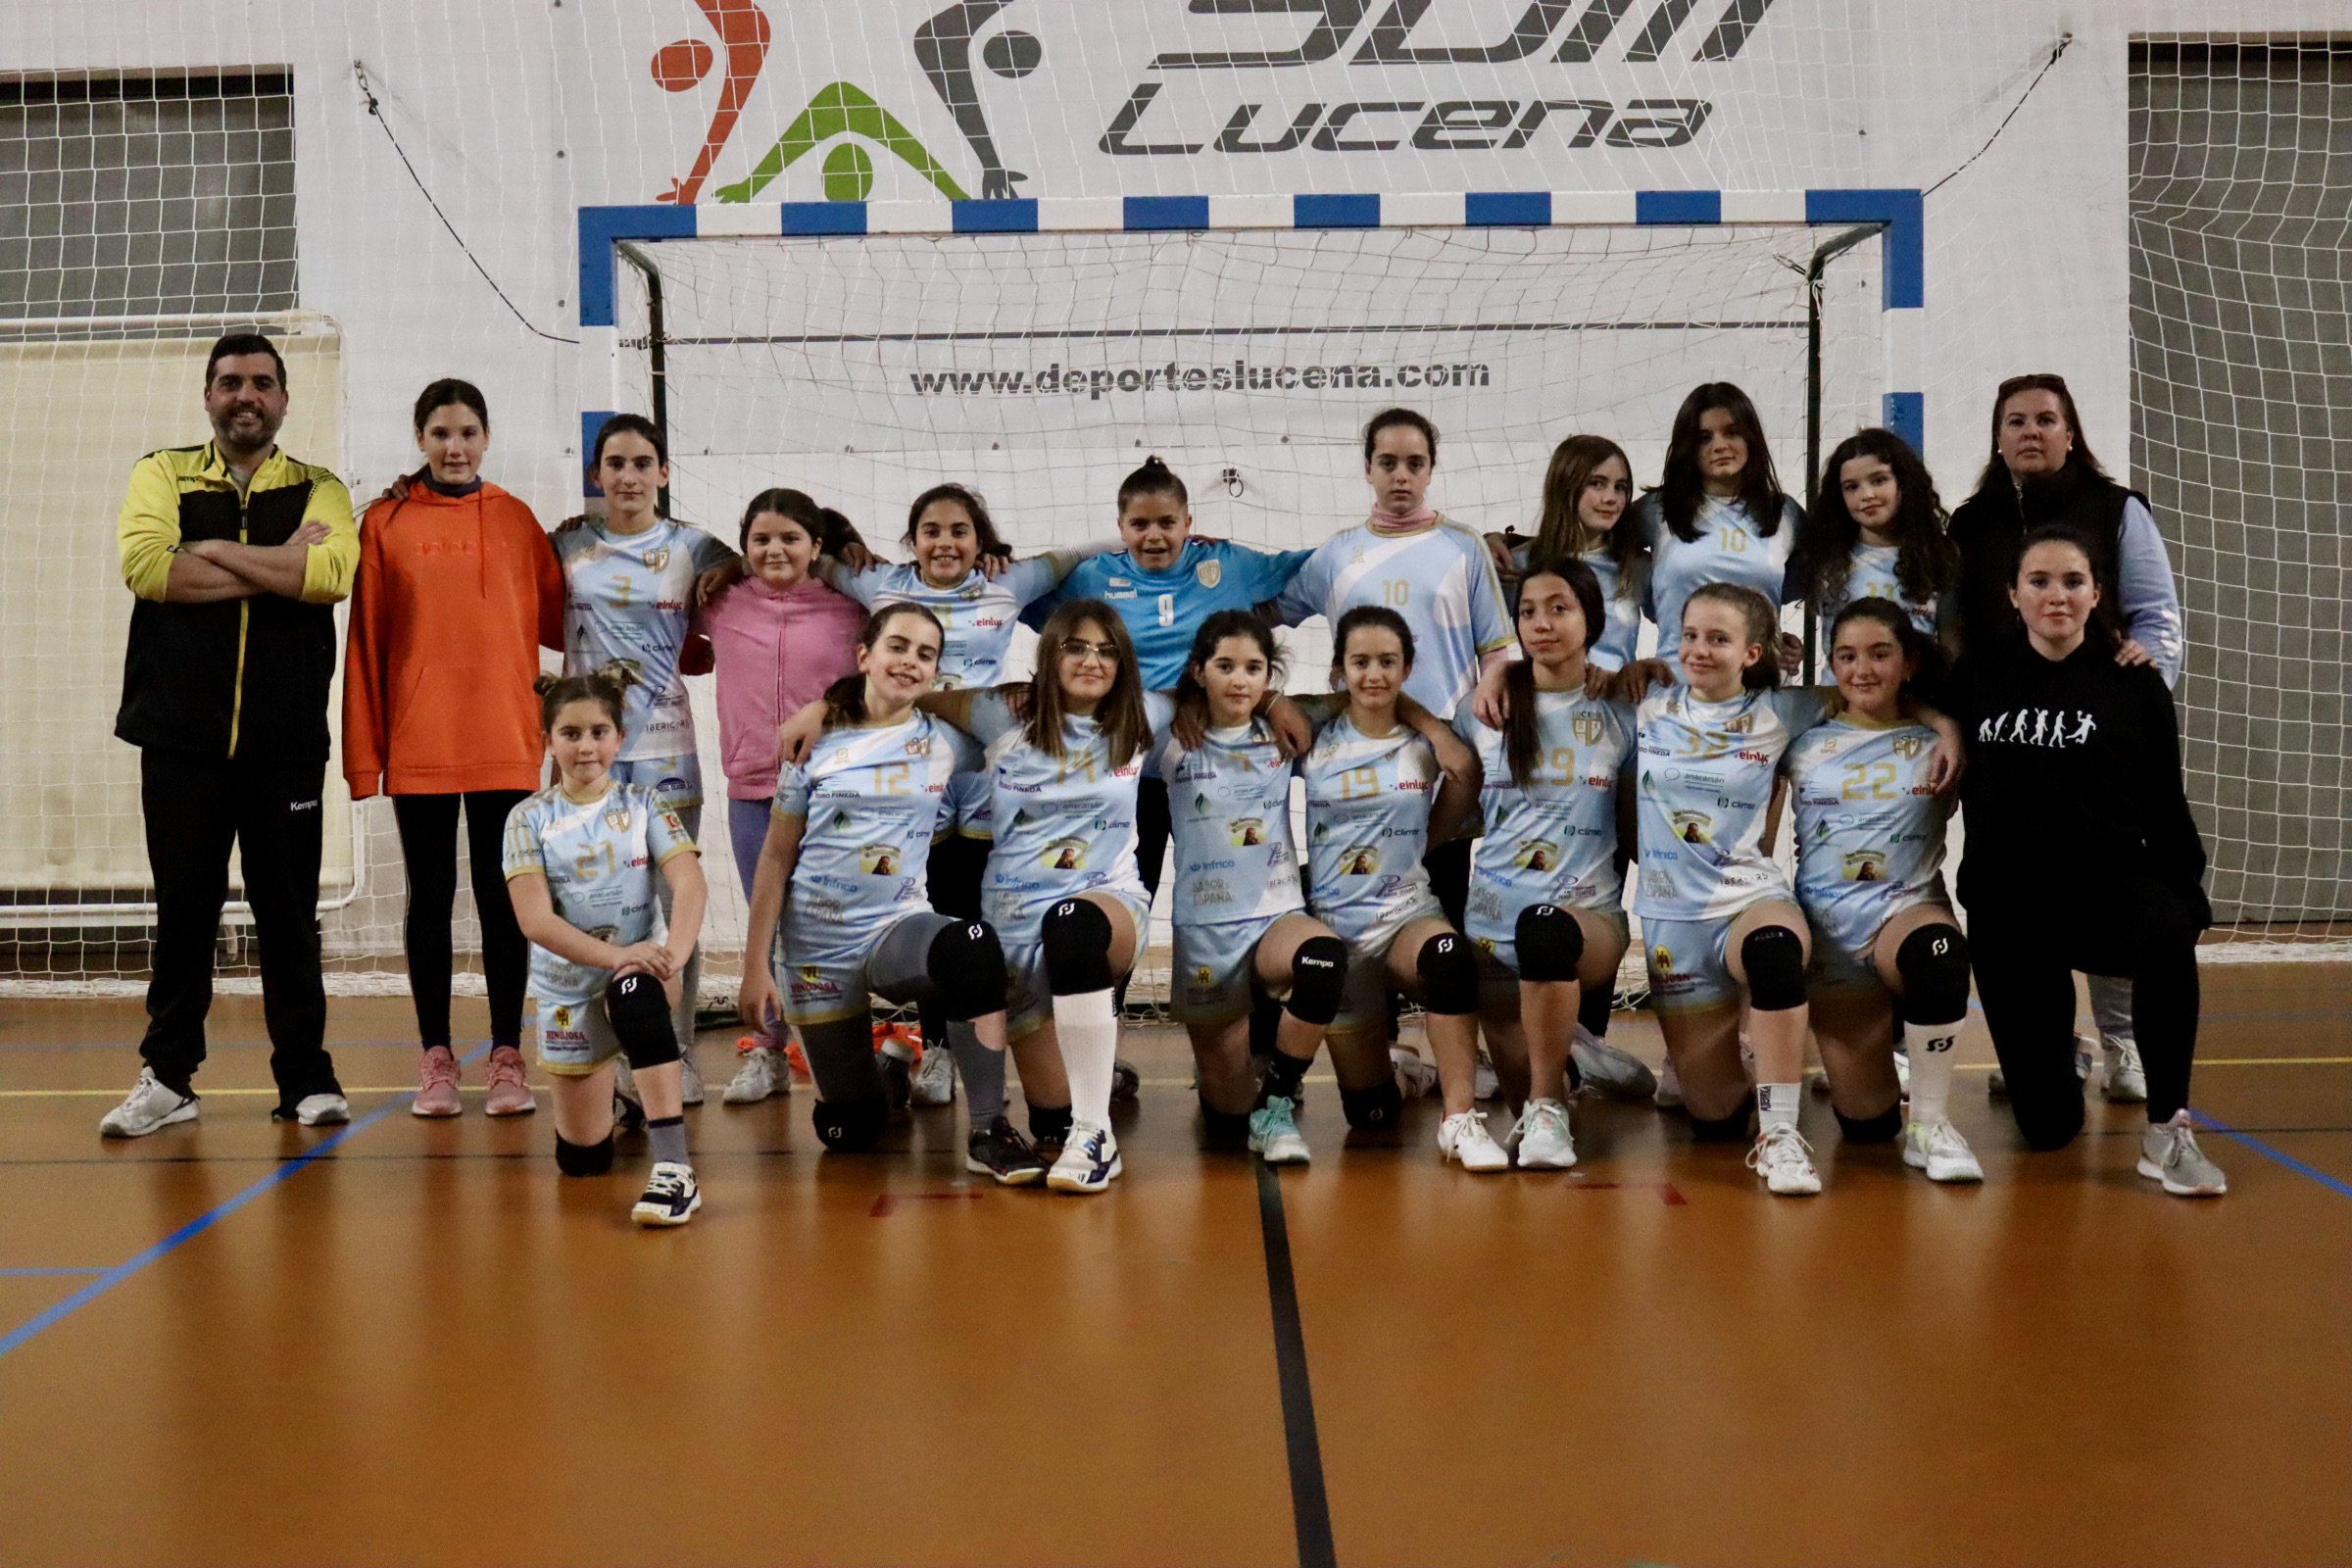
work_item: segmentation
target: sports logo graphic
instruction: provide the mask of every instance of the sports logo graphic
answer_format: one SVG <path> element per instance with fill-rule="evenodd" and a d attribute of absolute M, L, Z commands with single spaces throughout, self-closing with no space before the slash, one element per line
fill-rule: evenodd
<path fill-rule="evenodd" d="M 566 1031 L 571 1028 L 573 1019 L 572 1009 L 565 1005 L 558 1005 L 553 1009 L 552 1020 L 553 1027 L 560 1031 Z"/>
<path fill-rule="evenodd" d="M 1571 729 L 1576 739 L 1588 746 L 1596 745 L 1601 736 L 1603 727 L 1602 719 L 1598 714 L 1590 712 L 1579 712 L 1572 718 Z"/>
<path fill-rule="evenodd" d="M 1668 947 L 1661 943 L 1652 948 L 1650 956 L 1653 969 L 1660 974 L 1671 974 L 1673 967 L 1673 955 Z"/>
<path fill-rule="evenodd" d="M 632 823 L 632 815 L 626 805 L 615 805 L 606 808 L 602 814 L 606 824 L 614 832 L 628 832 Z"/>
<path fill-rule="evenodd" d="M 662 546 L 645 552 L 643 559 L 648 569 L 657 572 L 663 570 L 670 560 L 671 552 L 668 546 Z"/>
<path fill-rule="evenodd" d="M 1221 563 L 1212 559 L 1200 563 L 1196 569 L 1196 579 L 1202 588 L 1212 589 L 1220 585 L 1222 573 Z"/>
<path fill-rule="evenodd" d="M 1927 741 L 1925 737 L 1913 734 L 1895 736 L 1889 744 L 1897 756 L 1906 760 L 1916 760 L 1927 748 Z"/>

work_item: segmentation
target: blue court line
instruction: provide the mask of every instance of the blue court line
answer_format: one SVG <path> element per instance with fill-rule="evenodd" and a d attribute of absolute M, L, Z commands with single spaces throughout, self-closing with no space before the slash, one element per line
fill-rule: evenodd
<path fill-rule="evenodd" d="M 99 1273 L 98 1277 L 12 1331 L 0 1336 L 0 1356 L 4 1356 L 39 1333 L 82 1307 L 258 1199 L 396 1109 L 405 1108 L 414 1094 L 399 1097 L 340 1129 L 306 1151 L 279 1163 L 269 1174 L 122 1263 Z M 488 1049 L 484 1045 L 461 1059 L 468 1062 Z"/>
<path fill-rule="evenodd" d="M 2220 1134 L 2250 1149 L 2263 1156 L 2342 1196 L 2352 1199 L 2352 1185 L 2294 1158 L 2251 1136 L 2234 1130 L 2205 1113 L 2191 1109 L 2190 1115 L 2199 1126 Z"/>

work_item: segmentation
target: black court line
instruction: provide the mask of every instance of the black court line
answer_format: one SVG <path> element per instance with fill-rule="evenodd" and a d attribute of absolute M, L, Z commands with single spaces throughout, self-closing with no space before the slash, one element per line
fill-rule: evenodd
<path fill-rule="evenodd" d="M 1257 1187 L 1299 1568 L 1336 1568 L 1336 1554 L 1279 1178 L 1264 1161 L 1254 1161 Z"/>

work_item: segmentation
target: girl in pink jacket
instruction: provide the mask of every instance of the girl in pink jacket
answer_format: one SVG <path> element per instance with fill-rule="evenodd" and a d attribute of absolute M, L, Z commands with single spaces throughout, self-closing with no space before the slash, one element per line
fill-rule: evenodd
<path fill-rule="evenodd" d="M 739 535 L 746 575 L 698 611 L 697 628 L 712 642 L 730 843 L 747 899 L 764 839 L 780 767 L 776 734 L 781 721 L 855 668 L 855 642 L 866 610 L 809 575 L 810 564 L 827 544 L 826 515 L 811 498 L 796 489 L 774 488 L 760 493 L 747 507 Z M 726 1103 L 751 1103 L 790 1090 L 779 1020 L 746 1019 L 752 1032 L 737 1044 L 742 1064 L 723 1097 Z M 745 954 L 745 962 L 766 962 L 767 955 Z"/>

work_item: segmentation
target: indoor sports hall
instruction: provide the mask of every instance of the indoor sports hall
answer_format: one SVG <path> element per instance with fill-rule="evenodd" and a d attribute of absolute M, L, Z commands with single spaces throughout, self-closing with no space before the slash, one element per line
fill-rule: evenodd
<path fill-rule="evenodd" d="M 2344 522 L 2352 501 L 2352 26 L 2311 0 L 286 0 L 0 5 L 0 1563 L 2297 1564 L 2352 1561 L 2352 962 Z"/>

